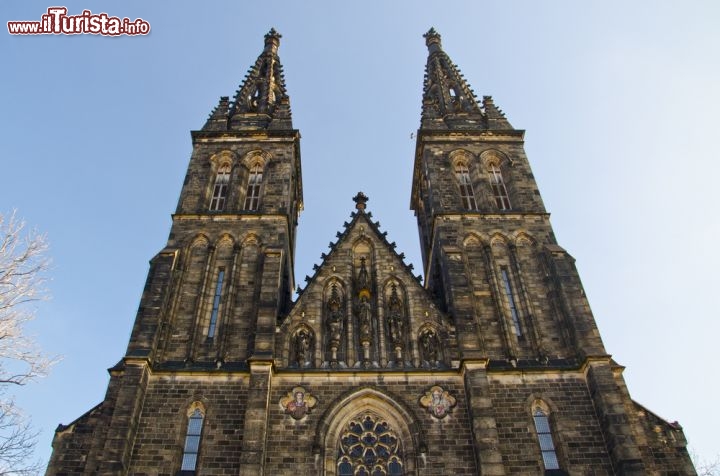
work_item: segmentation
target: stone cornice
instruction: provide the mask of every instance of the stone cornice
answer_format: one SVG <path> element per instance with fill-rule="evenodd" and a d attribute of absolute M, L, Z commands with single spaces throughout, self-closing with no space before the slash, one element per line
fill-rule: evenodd
<path fill-rule="evenodd" d="M 280 220 L 287 221 L 289 215 L 281 213 L 263 213 L 255 211 L 250 211 L 246 212 L 240 211 L 229 213 L 213 213 L 191 214 L 171 214 L 173 221 L 195 220 L 210 221 L 237 221 L 250 218 Z"/>
<path fill-rule="evenodd" d="M 296 129 L 274 129 L 270 130 L 238 130 L 210 131 L 196 130 L 190 132 L 194 143 L 209 143 L 216 142 L 220 143 L 237 142 L 252 142 L 260 140 L 267 142 L 282 142 L 295 141 L 300 139 L 300 132 Z"/>
<path fill-rule="evenodd" d="M 521 129 L 495 130 L 483 129 L 456 130 L 438 129 L 434 130 L 420 129 L 417 134 L 417 141 L 419 146 L 421 142 L 454 142 L 460 140 L 479 140 L 490 142 L 504 141 L 515 142 L 524 142 L 524 137 L 525 131 Z"/>

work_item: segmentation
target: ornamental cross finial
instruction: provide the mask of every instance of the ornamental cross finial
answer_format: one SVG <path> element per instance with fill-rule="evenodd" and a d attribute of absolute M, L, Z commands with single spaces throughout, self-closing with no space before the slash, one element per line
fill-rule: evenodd
<path fill-rule="evenodd" d="M 428 32 L 423 35 L 426 40 L 426 45 L 432 52 L 436 49 L 441 49 L 441 35 L 432 27 Z"/>
<path fill-rule="evenodd" d="M 366 207 L 366 203 L 369 199 L 369 197 L 365 195 L 361 190 L 354 198 L 353 196 L 353 200 L 356 204 L 356 209 L 362 212 L 364 212 L 364 211 Z"/>

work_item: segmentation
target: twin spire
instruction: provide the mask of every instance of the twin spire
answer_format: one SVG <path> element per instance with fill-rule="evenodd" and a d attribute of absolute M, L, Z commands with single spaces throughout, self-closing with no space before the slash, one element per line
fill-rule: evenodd
<path fill-rule="evenodd" d="M 226 96 L 220 98 L 220 102 L 212 112 L 203 129 L 211 131 L 274 129 L 292 129 L 290 105 L 281 64 L 277 53 L 281 36 L 273 27 L 265 36 L 264 49 L 248 72 L 232 101 Z M 422 129 L 513 129 L 504 115 L 494 104 L 490 96 L 484 96 L 481 106 L 473 91 L 457 67 L 442 49 L 441 35 L 432 27 L 424 36 L 429 52 L 424 79 L 422 109 Z"/>
<path fill-rule="evenodd" d="M 218 106 L 214 109 L 202 130 L 246 130 L 269 129 L 292 129 L 291 112 L 282 66 L 277 52 L 279 47 L 281 35 L 273 28 L 265 36 L 265 43 L 263 51 L 248 71 L 243 81 L 231 102 L 227 96 L 221 97 Z"/>
<path fill-rule="evenodd" d="M 488 129 L 513 129 L 502 112 L 496 108 L 490 96 L 483 96 L 482 109 L 473 91 L 458 68 L 442 49 L 441 35 L 432 27 L 424 36 L 429 52 L 424 79 L 421 124 L 424 129 L 476 129 L 480 127 Z"/>

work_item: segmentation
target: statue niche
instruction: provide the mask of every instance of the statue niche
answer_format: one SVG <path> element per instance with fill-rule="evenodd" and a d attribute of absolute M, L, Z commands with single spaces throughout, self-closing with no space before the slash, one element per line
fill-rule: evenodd
<path fill-rule="evenodd" d="M 427 368 L 436 368 L 440 367 L 441 363 L 439 344 L 439 340 L 434 330 L 430 329 L 426 329 L 420 333 L 419 339 L 421 358 L 421 366 Z"/>
<path fill-rule="evenodd" d="M 359 349 L 358 362 L 355 364 L 365 368 L 378 367 L 377 358 L 372 358 L 376 354 L 377 338 L 376 334 L 377 330 L 376 317 L 373 304 L 373 289 L 372 280 L 368 271 L 366 256 L 360 255 L 355 282 L 356 298 L 354 309 L 356 321 Z M 355 251 L 366 246 L 362 243 L 357 246 Z"/>
<path fill-rule="evenodd" d="M 402 366 L 403 362 L 403 351 L 405 346 L 404 337 L 405 315 L 404 306 L 397 289 L 397 285 L 394 281 L 389 288 L 391 288 L 389 297 L 387 299 L 386 312 L 388 328 L 389 340 L 391 348 L 394 352 L 394 357 L 395 361 L 392 366 Z"/>
<path fill-rule="evenodd" d="M 303 326 L 298 329 L 293 335 L 291 340 L 290 367 L 309 368 L 313 368 L 314 345 L 315 341 L 314 334 L 311 330 Z"/>
<path fill-rule="evenodd" d="M 331 285 L 330 295 L 325 306 L 325 314 L 326 312 L 325 322 L 327 330 L 326 349 L 327 349 L 326 356 L 327 360 L 326 364 L 333 368 L 336 368 L 344 366 L 342 351 L 344 338 L 344 322 L 343 299 L 339 291 L 336 282 Z"/>

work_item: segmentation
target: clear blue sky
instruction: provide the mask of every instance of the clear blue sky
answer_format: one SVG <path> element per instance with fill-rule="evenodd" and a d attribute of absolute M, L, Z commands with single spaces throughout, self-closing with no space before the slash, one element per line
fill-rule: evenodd
<path fill-rule="evenodd" d="M 280 48 L 296 128 L 301 130 L 305 210 L 299 223 L 296 271 L 300 283 L 353 210 L 352 196 L 360 189 L 370 196 L 369 209 L 420 273 L 421 264 L 416 227 L 409 203 L 414 142 L 409 136 L 419 127 L 422 81 L 427 52 L 422 36 L 432 25 L 443 35 L 443 45 L 479 96 L 491 94 L 515 127 L 526 130 L 526 149 L 560 243 L 574 256 L 608 351 L 623 365 L 632 397 L 663 417 L 683 424 L 691 447 L 706 459 L 718 454 L 718 370 L 715 357 L 720 325 L 716 300 L 720 256 L 717 181 L 720 176 L 717 114 L 720 109 L 720 4 L 716 1 L 529 1 L 217 2 L 73 1 L 61 3 L 77 15 L 84 9 L 149 21 L 152 31 L 147 37 L 51 36 L 10 36 L 4 28 L 7 20 L 38 20 L 52 3 L 13 0 L 0 3 L 0 139 L 0 211 L 16 209 L 30 224 L 48 234 L 54 264 L 50 286 L 53 299 L 40 305 L 32 330 L 49 353 L 65 356 L 49 377 L 18 392 L 18 399 L 42 433 L 37 457 L 47 460 L 54 428 L 75 419 L 103 399 L 110 368 L 123 356 L 151 257 L 164 246 L 191 150 L 190 130 L 199 129 L 221 95 L 232 96 L 262 48 L 264 34 L 273 26 L 283 35 Z"/>

